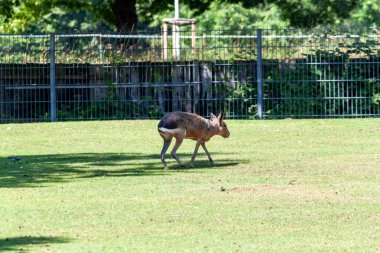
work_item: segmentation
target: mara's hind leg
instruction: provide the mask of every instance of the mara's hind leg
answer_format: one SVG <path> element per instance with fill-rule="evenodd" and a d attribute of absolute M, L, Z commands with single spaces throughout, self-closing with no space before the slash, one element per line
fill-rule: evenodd
<path fill-rule="evenodd" d="M 163 137 L 164 142 L 163 147 L 161 153 L 161 160 L 164 165 L 164 169 L 167 170 L 169 169 L 165 160 L 165 155 L 171 143 L 172 139 L 172 137 L 167 138 Z"/>
<path fill-rule="evenodd" d="M 178 149 L 182 143 L 184 138 L 185 137 L 181 135 L 181 136 L 174 137 L 176 138 L 176 142 L 174 148 L 173 146 L 173 150 L 171 152 L 172 157 L 174 158 L 181 167 L 184 167 L 184 165 L 180 160 L 176 154 L 176 153 Z"/>

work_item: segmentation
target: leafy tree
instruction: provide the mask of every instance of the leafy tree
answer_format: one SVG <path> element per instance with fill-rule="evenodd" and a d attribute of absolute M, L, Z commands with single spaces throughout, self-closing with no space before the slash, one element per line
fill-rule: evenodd
<path fill-rule="evenodd" d="M 280 28 L 289 26 L 289 21 L 281 15 L 279 7 L 274 4 L 264 5 L 259 5 L 255 7 L 246 8 L 240 3 L 229 3 L 225 2 L 221 3 L 213 2 L 210 6 L 208 10 L 201 14 L 198 19 L 199 21 L 199 26 L 203 29 L 212 29 L 221 30 L 230 29 L 234 30 L 239 29 L 270 28 Z"/>
<path fill-rule="evenodd" d="M 0 5 L 0 31 L 13 33 L 30 31 L 49 32 L 63 31 L 76 29 L 82 31 L 94 29 L 101 27 L 107 27 L 119 31 L 132 29 L 137 25 L 136 0 L 1 0 Z"/>
<path fill-rule="evenodd" d="M 351 10 L 350 16 L 352 21 L 351 23 L 352 25 L 363 26 L 380 26 L 380 1 L 376 0 L 362 0 L 355 9 Z"/>
<path fill-rule="evenodd" d="M 281 15 L 281 11 L 275 4 L 265 5 L 258 5 L 257 7 L 245 8 L 242 3 L 232 3 L 213 1 L 204 12 L 197 15 L 200 12 L 196 9 L 191 9 L 189 5 L 185 4 L 182 4 L 180 10 L 180 16 L 186 18 L 197 18 L 197 29 L 202 30 L 248 29 L 253 29 L 258 27 L 267 28 L 277 28 L 289 26 L 288 20 Z M 152 16 L 153 21 L 150 24 L 151 27 L 157 27 L 161 26 L 163 18 L 169 17 L 173 17 L 173 9 L 168 9 Z"/>
<path fill-rule="evenodd" d="M 380 25 L 380 2 L 375 0 L 248 0 L 180 0 L 180 16 L 187 18 L 198 18 L 198 29 L 216 29 L 257 28 L 303 27 L 347 25 L 359 25 L 363 26 Z M 14 33 L 19 32 L 52 32 L 72 30 L 86 31 L 109 28 L 118 31 L 129 31 L 137 28 L 139 17 L 139 24 L 154 27 L 159 27 L 163 24 L 161 19 L 174 16 L 174 0 L 0 0 L 0 32 Z"/>
<path fill-rule="evenodd" d="M 290 26 L 295 27 L 305 27 L 326 26 L 330 26 L 341 25 L 345 19 L 349 18 L 350 10 L 356 7 L 359 1 L 357 0 L 270 0 L 272 3 L 277 5 L 282 12 L 285 18 L 289 20 Z"/>
<path fill-rule="evenodd" d="M 294 27 L 336 26 L 343 25 L 380 25 L 380 2 L 377 0 L 264 0 L 180 0 L 180 13 L 181 17 L 198 19 L 198 26 L 202 29 L 218 29 L 222 27 L 224 29 L 234 29 L 238 23 L 240 27 L 251 28 L 274 28 L 287 26 Z M 149 26 L 156 27 L 161 26 L 163 17 L 174 17 L 174 9 L 173 0 L 138 0 L 137 5 L 140 20 L 147 21 L 152 21 Z M 226 23 L 227 19 L 232 22 Z"/>

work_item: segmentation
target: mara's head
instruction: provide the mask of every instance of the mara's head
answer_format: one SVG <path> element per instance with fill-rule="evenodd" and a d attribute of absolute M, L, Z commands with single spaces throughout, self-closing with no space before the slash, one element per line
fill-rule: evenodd
<path fill-rule="evenodd" d="M 224 121 L 224 113 L 222 112 L 220 112 L 217 118 L 212 112 L 210 116 L 210 120 L 213 124 L 217 124 L 219 128 L 219 130 L 218 134 L 225 138 L 228 138 L 230 134 L 230 133 L 225 122 Z"/>

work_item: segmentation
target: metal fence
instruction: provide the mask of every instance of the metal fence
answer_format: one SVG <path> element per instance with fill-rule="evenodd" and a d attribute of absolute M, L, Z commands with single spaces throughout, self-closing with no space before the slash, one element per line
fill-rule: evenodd
<path fill-rule="evenodd" d="M 275 30 L 194 31 L 186 30 L 180 32 L 180 48 L 173 48 L 172 33 L 151 32 L 135 34 L 101 34 L 0 35 L 0 122 L 20 122 L 109 119 L 158 118 L 167 112 L 177 110 L 193 112 L 206 116 L 213 112 L 225 111 L 228 118 L 268 118 L 363 117 L 380 117 L 380 30 L 373 28 L 346 29 L 321 29 L 305 30 L 297 29 Z"/>

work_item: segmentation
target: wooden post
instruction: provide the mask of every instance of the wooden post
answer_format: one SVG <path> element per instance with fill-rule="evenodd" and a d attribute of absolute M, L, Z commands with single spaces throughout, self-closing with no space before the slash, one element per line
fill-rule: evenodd
<path fill-rule="evenodd" d="M 189 64 L 185 66 L 184 67 L 184 82 L 188 84 L 185 88 L 185 111 L 187 112 L 191 112 L 192 110 L 192 104 L 193 100 L 192 95 L 192 90 L 194 86 L 192 85 L 191 74 L 191 68 L 194 67 L 190 64 Z"/>
<path fill-rule="evenodd" d="M 210 105 L 207 101 L 208 101 L 213 98 L 212 97 L 211 88 L 212 90 L 212 68 L 209 63 L 204 62 L 202 65 L 202 101 L 206 101 L 206 106 L 205 104 L 201 105 L 204 107 L 202 108 L 207 108 L 206 114 L 209 115 L 210 111 L 211 113 L 213 108 L 213 104 Z"/>
<path fill-rule="evenodd" d="M 130 95 L 133 101 L 139 101 L 141 98 L 141 88 L 139 74 L 139 66 L 132 66 L 129 68 L 130 76 L 130 83 L 132 84 L 133 88 L 131 88 L 131 93 Z"/>
<path fill-rule="evenodd" d="M 161 112 L 165 112 L 165 91 L 165 87 L 159 86 L 155 87 L 154 88 L 154 92 L 155 96 L 158 100 L 158 102 Z M 156 65 L 157 66 L 153 68 L 153 80 L 155 80 L 161 82 L 163 78 L 162 79 L 161 73 L 167 73 L 167 68 L 166 64 L 155 63 Z"/>
<path fill-rule="evenodd" d="M 168 44 L 167 35 L 168 37 L 168 25 L 165 21 L 163 25 L 163 59 L 166 60 L 167 60 L 167 56 Z"/>
<path fill-rule="evenodd" d="M 182 66 L 178 64 L 174 64 L 176 65 L 172 67 L 172 81 L 173 85 L 172 96 L 172 111 L 180 111 L 182 110 L 181 99 L 183 96 L 183 91 L 182 93 L 183 88 L 178 86 L 180 85 L 179 84 L 183 82 L 181 79 Z"/>
<path fill-rule="evenodd" d="M 196 43 L 196 19 L 187 19 L 175 18 L 173 19 L 164 19 L 163 22 L 164 22 L 163 29 L 163 48 L 164 52 L 163 54 L 163 58 L 166 59 L 165 56 L 167 57 L 167 39 L 168 29 L 167 25 L 170 24 L 172 25 L 172 45 L 173 57 L 176 61 L 181 59 L 181 53 L 180 34 L 180 27 L 184 25 L 192 25 L 192 53 L 195 53 Z"/>
<path fill-rule="evenodd" d="M 179 60 L 180 60 L 180 27 L 177 23 L 173 23 L 172 28 L 173 47 L 173 55 L 174 59 Z"/>
<path fill-rule="evenodd" d="M 196 23 L 194 22 L 191 23 L 192 29 L 191 27 L 192 31 L 191 29 L 192 35 L 192 53 L 193 57 L 195 56 L 196 52 Z"/>

